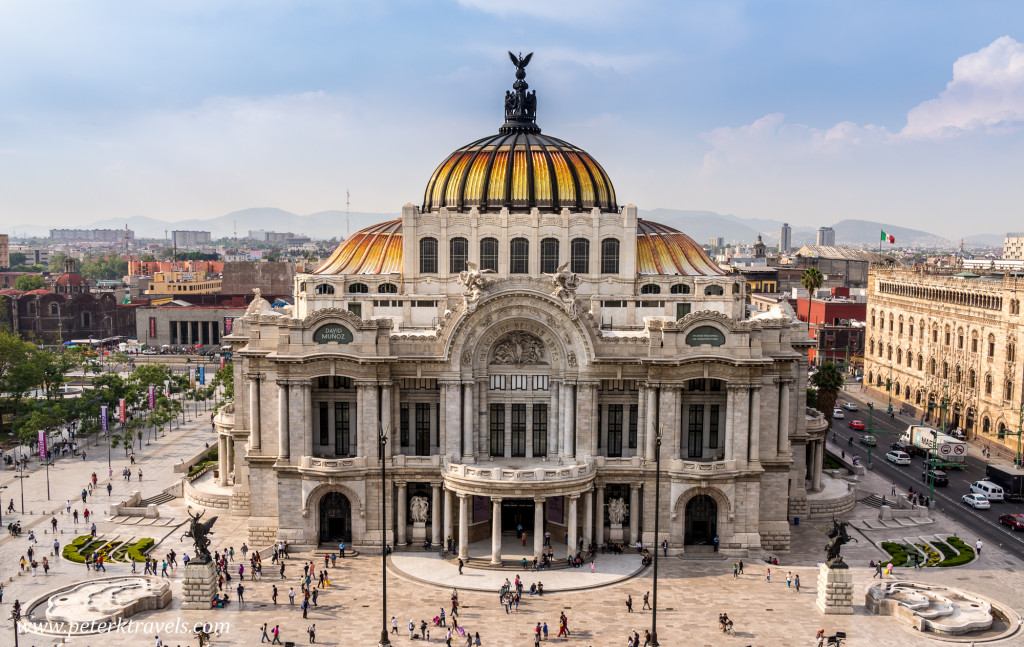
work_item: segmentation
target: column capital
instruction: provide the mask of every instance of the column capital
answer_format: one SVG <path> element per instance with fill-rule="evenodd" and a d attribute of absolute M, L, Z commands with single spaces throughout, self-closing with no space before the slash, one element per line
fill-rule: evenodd
<path fill-rule="evenodd" d="M 250 372 L 245 374 L 246 379 L 253 381 L 266 380 L 266 374 L 261 372 L 256 371 L 254 372 Z"/>
<path fill-rule="evenodd" d="M 464 501 L 472 496 L 471 494 L 460 492 L 455 492 L 456 496 L 462 501 Z"/>
<path fill-rule="evenodd" d="M 581 495 L 579 494 L 581 493 L 575 493 L 567 495 L 570 500 L 571 501 L 575 501 L 579 499 Z"/>
<path fill-rule="evenodd" d="M 290 384 L 289 380 L 285 379 L 281 378 L 283 379 L 278 379 L 275 381 L 277 386 L 280 388 L 287 388 Z"/>
<path fill-rule="evenodd" d="M 733 392 L 737 392 L 744 391 L 749 389 L 751 385 L 747 383 L 727 383 L 727 390 Z"/>
<path fill-rule="evenodd" d="M 374 379 L 357 379 L 353 380 L 354 384 L 357 389 L 364 389 L 372 387 L 375 388 L 378 386 L 378 381 Z"/>
<path fill-rule="evenodd" d="M 405 489 L 407 485 L 407 482 L 403 481 L 395 481 L 395 485 L 400 489 Z"/>
<path fill-rule="evenodd" d="M 432 488 L 437 489 L 443 487 L 443 482 L 439 481 L 431 481 L 430 484 Z"/>
<path fill-rule="evenodd" d="M 791 377 L 792 376 L 786 377 L 780 377 L 778 376 L 773 379 L 773 383 L 777 385 L 789 385 L 795 382 L 795 378 Z"/>
<path fill-rule="evenodd" d="M 534 497 L 533 500 L 536 504 L 544 504 L 546 501 L 547 497 Z"/>
<path fill-rule="evenodd" d="M 503 501 L 503 497 L 489 497 L 492 504 L 499 504 Z"/>
<path fill-rule="evenodd" d="M 449 387 L 463 384 L 461 379 L 438 379 L 437 382 L 440 386 L 444 386 Z"/>

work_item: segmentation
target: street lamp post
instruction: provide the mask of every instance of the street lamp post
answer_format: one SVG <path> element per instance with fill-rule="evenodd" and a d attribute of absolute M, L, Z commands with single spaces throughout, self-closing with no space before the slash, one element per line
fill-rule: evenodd
<path fill-rule="evenodd" d="M 387 592 L 386 581 L 387 537 L 386 530 L 387 526 L 386 505 L 387 494 L 386 489 L 386 473 L 385 448 L 387 441 L 387 430 L 380 424 L 378 452 L 378 456 L 381 466 L 381 523 L 382 567 L 382 631 L 378 647 L 390 647 L 387 625 Z"/>
<path fill-rule="evenodd" d="M 18 626 L 20 622 L 21 615 L 20 610 L 16 608 L 12 611 L 11 618 L 13 622 L 14 638 L 14 647 L 18 647 Z"/>
<path fill-rule="evenodd" d="M 658 543 L 659 535 L 660 503 L 660 451 L 662 440 L 662 434 L 660 430 L 656 438 L 655 457 L 656 472 L 655 493 L 654 531 L 653 584 L 652 630 L 650 647 L 659 647 L 657 635 L 658 582 L 658 555 L 660 547 Z"/>
<path fill-rule="evenodd" d="M 24 473 L 26 465 L 23 463 L 21 468 L 17 471 L 20 473 L 15 476 L 19 479 L 20 488 L 21 506 L 21 514 L 24 514 L 24 497 L 23 480 L 29 476 Z"/>

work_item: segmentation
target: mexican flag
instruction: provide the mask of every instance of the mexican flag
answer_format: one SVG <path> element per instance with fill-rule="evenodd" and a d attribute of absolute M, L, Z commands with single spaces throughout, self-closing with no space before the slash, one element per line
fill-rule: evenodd
<path fill-rule="evenodd" d="M 888 235 L 883 231 L 881 231 L 881 242 L 887 242 L 890 244 L 894 244 L 895 240 L 894 236 Z"/>

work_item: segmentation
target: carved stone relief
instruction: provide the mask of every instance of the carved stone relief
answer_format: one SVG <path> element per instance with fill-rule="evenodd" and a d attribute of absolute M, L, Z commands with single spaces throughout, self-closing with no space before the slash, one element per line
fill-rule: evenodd
<path fill-rule="evenodd" d="M 496 365 L 507 365 L 518 366 L 544 364 L 545 348 L 543 342 L 537 337 L 525 331 L 514 331 L 502 338 L 495 346 L 492 363 Z"/>

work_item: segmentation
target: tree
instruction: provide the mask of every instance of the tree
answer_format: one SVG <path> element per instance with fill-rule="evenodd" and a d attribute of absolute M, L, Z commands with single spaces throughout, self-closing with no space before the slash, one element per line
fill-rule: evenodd
<path fill-rule="evenodd" d="M 806 320 L 809 321 L 810 313 L 810 302 L 815 292 L 824 283 L 824 278 L 820 271 L 817 267 L 809 267 L 802 273 L 800 282 L 802 287 L 806 289 L 809 293 L 807 314 Z"/>
<path fill-rule="evenodd" d="M 57 253 L 51 255 L 49 259 L 49 269 L 51 273 L 61 275 L 64 271 L 64 261 L 67 255 L 63 253 Z"/>
<path fill-rule="evenodd" d="M 825 415 L 830 427 L 833 420 L 833 411 L 838 395 L 844 383 L 844 377 L 832 362 L 826 362 L 820 367 L 811 380 L 812 385 L 817 391 L 817 408 Z"/>
<path fill-rule="evenodd" d="M 42 276 L 38 275 L 27 274 L 17 277 L 15 284 L 16 289 L 23 292 L 44 288 L 46 284 Z"/>
<path fill-rule="evenodd" d="M 0 328 L 0 392 L 3 396 L 1 401 L 3 414 L 0 418 L 0 425 L 5 418 L 12 423 L 18 419 L 19 409 L 23 400 L 31 390 L 41 384 L 44 378 L 41 363 L 36 356 L 49 351 L 40 351 L 37 347 L 4 328 Z"/>
<path fill-rule="evenodd" d="M 24 253 L 18 252 L 10 252 L 9 257 L 9 267 L 17 267 L 25 265 L 27 257 Z"/>

